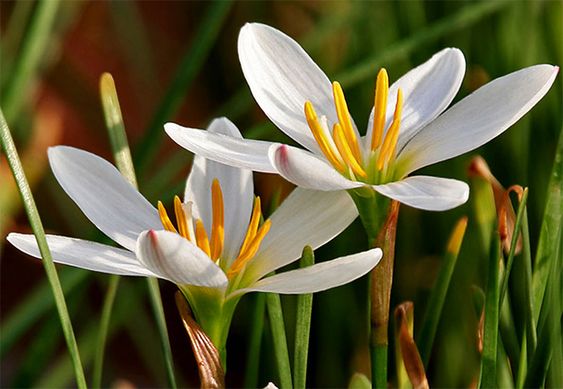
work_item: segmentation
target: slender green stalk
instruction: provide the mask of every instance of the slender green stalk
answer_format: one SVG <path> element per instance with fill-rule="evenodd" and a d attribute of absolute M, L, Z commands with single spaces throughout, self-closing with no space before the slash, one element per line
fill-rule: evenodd
<path fill-rule="evenodd" d="M 290 363 L 282 309 L 281 302 L 279 294 L 271 293 L 266 294 L 266 300 L 274 346 L 274 352 L 280 380 L 280 385 L 281 389 L 288 389 L 292 388 L 292 380 Z"/>
<path fill-rule="evenodd" d="M 198 31 L 194 36 L 193 44 L 181 60 L 168 89 L 147 129 L 144 136 L 139 145 L 135 154 L 135 164 L 141 176 L 145 169 L 149 165 L 157 151 L 164 134 L 162 127 L 166 120 L 170 119 L 179 107 L 193 80 L 203 65 L 220 32 L 221 27 L 232 4 L 229 0 L 216 0 L 210 6 L 200 23 Z"/>
<path fill-rule="evenodd" d="M 426 368 L 431 354 L 432 346 L 445 300 L 451 279 L 457 260 L 467 225 L 467 217 L 463 217 L 455 227 L 450 239 L 443 263 L 437 278 L 436 283 L 431 293 L 419 335 L 417 344 L 420 351 L 421 358 Z"/>
<path fill-rule="evenodd" d="M 297 295 L 297 310 L 295 338 L 293 373 L 293 380 L 294 388 L 299 389 L 306 389 L 307 365 L 311 319 L 313 300 L 313 293 Z M 301 268 L 314 265 L 314 254 L 311 246 L 306 246 L 303 251 L 300 263 Z"/>
<path fill-rule="evenodd" d="M 10 121 L 16 117 L 27 95 L 27 90 L 42 59 L 46 48 L 50 41 L 51 34 L 50 33 L 60 4 L 60 0 L 40 0 L 33 14 L 29 29 L 28 29 L 21 46 L 20 53 L 13 67 L 13 71 L 5 86 L 2 96 L 2 102 L 3 110 L 8 121 Z"/>
<path fill-rule="evenodd" d="M 38 244 L 39 250 L 43 259 L 43 263 L 55 300 L 60 320 L 70 356 L 72 361 L 74 371 L 77 385 L 80 388 L 86 388 L 86 382 L 74 333 L 64 297 L 63 291 L 53 261 L 47 242 L 42 224 L 31 190 L 27 181 L 9 129 L 2 111 L 0 109 L 0 140 L 10 168 L 18 186 L 24 206 L 27 215 Z"/>
<path fill-rule="evenodd" d="M 244 388 L 255 388 L 258 384 L 258 377 L 260 361 L 260 352 L 262 341 L 264 325 L 264 317 L 266 305 L 266 295 L 263 293 L 256 293 L 253 312 L 251 317 L 253 318 L 250 329 L 250 340 L 245 373 L 244 384 Z"/>
<path fill-rule="evenodd" d="M 525 188 L 522 194 L 514 226 L 514 229 L 510 245 L 510 249 L 506 264 L 505 270 L 503 276 L 502 283 L 500 291 L 500 306 L 502 307 L 508 286 L 508 282 L 513 263 L 516 248 L 522 221 L 522 217 L 523 217 L 526 206 L 528 195 L 528 188 Z"/>
<path fill-rule="evenodd" d="M 498 281 L 499 269 L 500 246 L 498 233 L 495 231 L 491 243 L 488 267 L 488 276 L 485 303 L 485 317 L 483 341 L 483 347 L 479 385 L 480 388 L 494 388 L 498 387 L 497 378 L 497 347 L 498 333 L 499 311 L 499 285 Z"/>
<path fill-rule="evenodd" d="M 522 232 L 523 244 L 522 257 L 524 273 L 523 278 L 524 281 L 522 286 L 524 290 L 523 291 L 525 308 L 527 343 L 528 360 L 534 354 L 537 343 L 536 323 L 533 317 L 532 284 L 532 263 L 529 232 L 527 212 L 526 207 L 524 207 L 522 225 Z"/>
<path fill-rule="evenodd" d="M 94 360 L 91 386 L 94 388 L 101 388 L 103 364 L 106 343 L 112 310 L 119 285 L 120 277 L 116 275 L 109 276 L 109 282 L 103 304 L 102 313 L 100 320 Z"/>

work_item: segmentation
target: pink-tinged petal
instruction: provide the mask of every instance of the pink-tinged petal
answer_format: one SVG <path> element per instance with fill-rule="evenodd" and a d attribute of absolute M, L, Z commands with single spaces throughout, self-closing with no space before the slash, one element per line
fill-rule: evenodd
<path fill-rule="evenodd" d="M 319 116 L 325 115 L 330 123 L 337 122 L 336 112 L 334 107 L 331 82 L 324 73 L 301 47 L 297 42 L 277 29 L 258 23 L 251 23 L 244 26 L 240 31 L 238 43 L 239 58 L 244 75 L 255 99 L 265 113 L 273 123 L 289 136 L 308 149 L 315 152 L 320 152 L 317 143 L 314 139 L 304 116 L 304 103 L 310 100 Z"/>
<path fill-rule="evenodd" d="M 429 60 L 408 72 L 390 86 L 386 114 L 386 129 L 390 126 L 393 116 L 398 90 L 401 89 L 403 97 L 403 105 L 400 132 L 396 150 L 401 150 L 404 145 L 422 128 L 435 118 L 447 108 L 457 93 L 463 80 L 465 69 L 465 60 L 462 52 L 455 48 L 446 48 L 432 56 Z M 370 143 L 373 123 L 373 110 L 371 111 L 367 132 Z"/>
<path fill-rule="evenodd" d="M 305 188 L 323 191 L 345 190 L 363 186 L 362 183 L 349 180 L 343 176 L 325 160 L 310 152 L 287 145 L 273 145 L 270 149 L 269 153 L 271 162 L 281 176 L 298 186 Z"/>
<path fill-rule="evenodd" d="M 441 211 L 450 209 L 459 206 L 467 201 L 469 194 L 469 186 L 464 182 L 452 179 L 427 176 L 412 176 L 402 180 L 382 185 L 374 185 L 373 187 L 377 192 L 410 206 L 416 208 L 433 211 Z"/>
<path fill-rule="evenodd" d="M 272 143 L 266 141 L 242 139 L 238 137 L 227 135 L 220 133 L 212 133 L 205 130 L 183 127 L 173 123 L 166 123 L 164 127 L 167 134 L 179 145 L 197 155 L 228 165 L 240 168 L 250 169 L 254 171 L 269 173 L 275 173 L 275 169 L 271 165 L 268 158 L 268 150 Z"/>
<path fill-rule="evenodd" d="M 189 241 L 177 234 L 171 232 L 150 230 L 142 233 L 138 238 L 136 253 L 141 263 L 160 277 L 178 284 L 219 288 L 223 288 L 227 285 L 228 281 L 223 271 L 200 249 Z"/>
<path fill-rule="evenodd" d="M 398 160 L 402 161 L 406 171 L 400 173 L 406 174 L 428 165 L 451 158 L 472 150 L 486 143 L 503 132 L 530 110 L 547 92 L 553 83 L 560 68 L 549 65 L 537 65 L 526 68 L 496 79 L 482 87 L 453 106 L 410 139 L 398 156 Z"/>
<path fill-rule="evenodd" d="M 303 247 L 310 246 L 315 249 L 325 244 L 343 231 L 357 217 L 358 213 L 354 203 L 346 191 L 337 191 L 325 192 L 296 188 L 282 203 L 271 217 L 271 229 L 264 239 L 254 259 L 251 260 L 247 266 L 247 273 L 251 279 L 257 279 L 301 257 Z"/>
<path fill-rule="evenodd" d="M 54 261 L 58 263 L 72 266 L 88 270 L 112 274 L 135 276 L 150 276 L 154 278 L 155 274 L 141 264 L 132 252 L 125 250 L 89 241 L 61 236 L 51 235 L 46 235 L 47 242 Z M 10 233 L 6 239 L 14 246 L 27 254 L 37 258 L 42 258 L 34 235 L 28 234 Z"/>
<path fill-rule="evenodd" d="M 333 260 L 321 263 L 308 267 L 282 273 L 269 277 L 260 280 L 250 287 L 237 291 L 237 293 L 243 293 L 252 291 L 277 293 L 286 294 L 298 294 L 318 292 L 340 286 L 349 283 L 366 274 L 378 264 L 382 257 L 382 252 L 380 248 L 376 248 L 371 250 L 356 254 L 338 258 Z"/>
<path fill-rule="evenodd" d="M 224 206 L 224 232 L 225 236 L 223 258 L 235 258 L 237 255 L 244 238 L 252 209 L 254 197 L 252 174 L 251 170 L 228 166 L 205 158 L 196 154 L 187 182 L 184 198 L 184 202 L 193 201 L 193 217 L 202 219 L 209 236 L 211 235 L 212 215 L 211 188 L 214 178 L 218 179 L 222 190 Z M 226 118 L 213 120 L 208 129 L 208 133 L 228 136 L 242 141 L 242 136 L 235 125 Z"/>
<path fill-rule="evenodd" d="M 132 251 L 135 247 L 137 238 L 142 231 L 152 228 L 161 228 L 161 223 L 156 209 L 128 182 L 124 178 L 114 166 L 105 160 L 91 153 L 71 147 L 63 146 L 49 148 L 48 153 L 51 168 L 57 180 L 61 186 L 93 224 L 110 238 L 122 246 Z"/>

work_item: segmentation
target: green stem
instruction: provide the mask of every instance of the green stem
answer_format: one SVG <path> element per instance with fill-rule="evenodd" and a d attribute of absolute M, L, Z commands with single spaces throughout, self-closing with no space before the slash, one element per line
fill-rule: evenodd
<path fill-rule="evenodd" d="M 266 301 L 270 322 L 274 346 L 274 351 L 280 379 L 280 385 L 281 389 L 288 389 L 292 388 L 292 383 L 291 370 L 284 322 L 281 304 L 280 295 L 273 293 L 268 293 L 266 297 Z"/>
<path fill-rule="evenodd" d="M 262 341 L 264 322 L 264 317 L 266 305 L 266 295 L 263 293 L 256 293 L 256 295 L 252 317 L 253 319 L 251 324 L 249 348 L 247 359 L 246 369 L 244 383 L 244 388 L 255 388 L 258 384 L 258 377 L 260 361 L 260 352 Z"/>
<path fill-rule="evenodd" d="M 295 389 L 305 389 L 306 385 L 307 365 L 311 319 L 313 300 L 313 293 L 298 295 L 297 300 L 297 312 L 295 336 L 293 384 Z M 306 246 L 303 251 L 300 263 L 301 268 L 314 265 L 314 254 L 311 246 Z"/>
<path fill-rule="evenodd" d="M 104 73 L 100 80 L 100 91 L 105 120 L 114 157 L 117 166 L 121 173 L 134 187 L 138 188 L 135 172 L 128 143 L 114 80 L 109 73 Z M 147 278 L 147 283 L 150 299 L 155 317 L 163 351 L 169 387 L 176 388 L 172 354 L 164 314 L 160 293 L 157 280 L 153 278 Z M 107 310 L 108 317 L 107 322 L 102 321 L 102 325 L 100 329 L 100 339 L 104 339 L 107 334 L 107 328 L 111 314 L 114 298 L 110 298 L 112 283 L 110 283 L 104 305 L 104 314 Z M 98 345 L 96 358 L 100 365 L 95 371 L 99 376 L 94 375 L 94 382 L 101 382 L 102 369 L 105 340 L 102 340 Z M 116 283 L 116 289 L 118 281 L 112 281 Z"/>
<path fill-rule="evenodd" d="M 524 266 L 524 298 L 526 318 L 527 350 L 528 356 L 528 360 L 530 360 L 536 348 L 537 342 L 536 323 L 533 317 L 532 285 L 531 252 L 529 230 L 528 224 L 527 209 L 525 206 L 523 212 L 522 229 L 523 245 L 522 258 Z"/>
<path fill-rule="evenodd" d="M 105 347 L 112 310 L 117 292 L 120 278 L 118 275 L 111 275 L 110 279 L 104 300 L 98 335 L 98 340 L 96 346 L 96 353 L 95 351 L 92 379 L 92 388 L 101 388 L 102 374 L 104 355 Z"/>
<path fill-rule="evenodd" d="M 47 242 L 43 227 L 31 190 L 27 181 L 9 129 L 2 111 L 0 109 L 0 138 L 4 152 L 13 175 L 16 181 L 27 215 L 38 245 L 44 267 L 54 296 L 60 320 L 67 345 L 73 365 L 77 386 L 80 388 L 86 388 L 86 382 L 77 344 L 61 286 Z"/>

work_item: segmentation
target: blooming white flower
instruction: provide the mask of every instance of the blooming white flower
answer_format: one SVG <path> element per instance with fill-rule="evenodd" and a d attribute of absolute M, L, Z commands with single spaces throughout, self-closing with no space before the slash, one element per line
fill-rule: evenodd
<path fill-rule="evenodd" d="M 219 348 L 223 346 L 236 303 L 245 292 L 256 291 L 294 294 L 315 292 L 345 284 L 365 274 L 377 264 L 383 254 L 379 248 L 271 276 L 266 275 L 300 258 L 303 246 L 320 247 L 344 230 L 358 215 L 353 203 L 345 193 L 318 192 L 299 188 L 293 191 L 269 219 L 261 224 L 260 198 L 254 198 L 252 171 L 231 167 L 196 156 L 186 185 L 185 202 L 175 199 L 176 228 L 160 202 L 157 210 L 135 189 L 127 182 L 113 165 L 96 155 L 72 147 L 60 146 L 49 149 L 49 162 L 58 182 L 84 213 L 99 229 L 123 248 L 63 236 L 47 235 L 47 241 L 55 262 L 101 272 L 123 275 L 159 277 L 176 283 L 188 299 L 200 324 Z M 34 235 L 11 233 L 7 239 L 17 248 L 33 256 L 41 258 Z M 210 133 L 225 134 L 237 138 L 241 137 L 237 128 L 224 118 L 214 121 L 208 129 Z"/>
<path fill-rule="evenodd" d="M 480 146 L 502 133 L 536 104 L 551 87 L 559 68 L 549 65 L 532 66 L 496 79 L 465 98 L 446 111 L 461 85 L 465 69 L 465 61 L 460 49 L 445 48 L 423 64 L 411 70 L 390 86 L 386 71 L 382 68 L 377 78 L 374 108 L 371 113 L 365 136 L 361 136 L 348 110 L 339 82 L 331 83 L 323 72 L 294 40 L 276 29 L 262 24 L 252 23 L 244 26 L 239 34 L 238 49 L 243 72 L 255 99 L 272 122 L 306 149 L 260 141 L 237 139 L 186 128 L 170 123 L 165 126 L 166 132 L 180 145 L 197 154 L 228 164 L 264 172 L 277 173 L 301 187 L 325 191 L 346 190 L 368 187 L 383 195 L 417 208 L 432 210 L 444 210 L 460 205 L 468 199 L 468 185 L 458 180 L 418 175 L 406 177 L 411 173 L 425 166 L 457 156 Z"/>

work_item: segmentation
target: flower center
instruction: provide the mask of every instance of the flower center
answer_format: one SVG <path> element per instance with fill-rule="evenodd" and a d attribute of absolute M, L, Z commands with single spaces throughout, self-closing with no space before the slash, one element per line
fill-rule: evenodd
<path fill-rule="evenodd" d="M 176 233 L 195 244 L 212 259 L 217 262 L 222 256 L 224 245 L 224 206 L 222 190 L 218 179 L 214 179 L 211 186 L 212 214 L 211 239 L 208 235 L 201 219 L 194 220 L 192 216 L 192 202 L 182 203 L 178 196 L 174 196 L 174 207 L 177 229 L 170 219 L 162 202 L 158 201 L 158 210 L 162 225 L 168 231 Z M 229 278 L 239 273 L 256 254 L 262 241 L 269 231 L 272 223 L 269 219 L 260 224 L 262 217 L 260 198 L 256 196 L 249 225 L 238 255 L 232 263 L 226 273 Z"/>
<path fill-rule="evenodd" d="M 358 135 L 353 125 L 342 89 L 339 83 L 335 81 L 332 85 L 334 99 L 338 122 L 333 124 L 332 133 L 324 116 L 319 119 L 311 102 L 307 101 L 304 106 L 305 116 L 310 129 L 322 152 L 332 166 L 343 175 L 366 182 L 374 181 L 384 173 L 395 158 L 396 147 L 398 139 L 403 101 L 402 90 L 398 89 L 396 104 L 392 122 L 384 134 L 387 103 L 389 91 L 388 75 L 385 69 L 381 69 L 377 77 L 374 107 L 374 117 L 371 138 L 365 141 L 370 143 L 363 149 Z"/>

